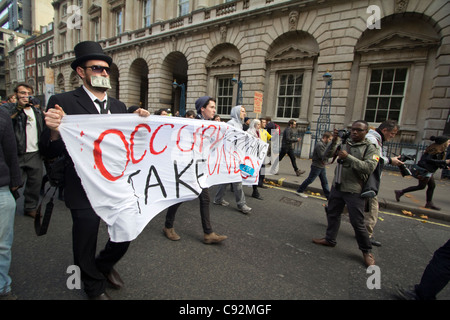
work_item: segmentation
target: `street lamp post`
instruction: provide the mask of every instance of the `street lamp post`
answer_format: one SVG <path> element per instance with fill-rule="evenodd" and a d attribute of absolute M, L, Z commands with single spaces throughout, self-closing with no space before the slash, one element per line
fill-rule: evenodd
<path fill-rule="evenodd" d="M 175 78 L 173 84 L 172 82 L 172 86 L 175 90 L 178 86 L 181 90 L 181 91 L 179 107 L 180 116 L 183 117 L 185 116 L 186 110 L 185 95 L 186 89 L 185 84 L 179 84 L 175 81 L 177 80 Z"/>
<path fill-rule="evenodd" d="M 326 84 L 324 94 L 321 103 L 320 109 L 320 113 L 318 118 L 315 139 L 315 143 L 317 143 L 317 140 L 321 139 L 321 135 L 326 131 L 329 131 L 330 123 L 331 96 L 332 82 L 332 76 L 328 71 L 323 75 L 323 79 Z"/>
<path fill-rule="evenodd" d="M 237 80 L 234 75 L 232 79 L 231 80 L 231 81 L 233 84 L 237 84 L 238 86 L 237 96 L 236 101 L 236 105 L 242 105 L 243 101 L 242 92 L 243 82 L 241 80 Z"/>

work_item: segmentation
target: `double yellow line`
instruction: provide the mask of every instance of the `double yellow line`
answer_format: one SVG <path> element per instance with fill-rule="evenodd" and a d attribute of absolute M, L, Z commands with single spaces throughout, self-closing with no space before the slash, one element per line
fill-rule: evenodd
<path fill-rule="evenodd" d="M 407 216 L 401 214 L 383 211 L 379 211 L 379 213 L 387 214 L 388 215 L 395 216 L 403 218 L 410 219 L 424 223 L 426 223 L 445 227 L 450 228 L 450 225 L 431 221 L 426 220 Z M 275 186 L 274 185 L 266 184 L 270 188 L 278 189 L 296 194 L 296 191 L 293 190 L 288 188 Z M 308 194 L 308 197 L 311 197 L 323 200 L 326 200 L 326 198 L 319 196 Z M 282 182 L 283 181 L 279 181 L 280 183 L 278 184 L 282 184 Z M 284 178 L 279 179 L 284 180 Z"/>

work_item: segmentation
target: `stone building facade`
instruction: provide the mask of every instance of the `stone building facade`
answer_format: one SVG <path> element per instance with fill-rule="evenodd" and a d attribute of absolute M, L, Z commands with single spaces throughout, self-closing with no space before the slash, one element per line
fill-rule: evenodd
<path fill-rule="evenodd" d="M 426 140 L 432 135 L 442 134 L 449 116 L 450 96 L 450 2 L 442 0 L 239 0 L 232 1 L 214 0 L 97 0 L 69 1 L 53 1 L 55 17 L 53 68 L 55 72 L 55 92 L 69 91 L 82 84 L 69 64 L 74 59 L 73 46 L 81 40 L 97 40 L 113 59 L 111 78 L 113 88 L 107 93 L 122 100 L 127 106 L 140 105 L 152 111 L 162 107 L 171 108 L 173 113 L 180 109 L 180 87 L 174 88 L 173 83 L 184 84 L 187 109 L 193 109 L 195 100 L 200 96 L 209 95 L 217 98 L 218 112 L 226 119 L 231 107 L 242 101 L 250 117 L 268 116 L 284 127 L 290 119 L 295 119 L 302 129 L 316 130 L 325 87 L 322 77 L 327 71 L 332 74 L 331 104 L 329 111 L 330 129 L 348 127 L 354 120 L 365 119 L 373 126 L 388 118 L 398 120 L 401 127 L 398 141 L 416 143 Z M 262 113 L 253 113 L 255 91 L 263 94 Z"/>
<path fill-rule="evenodd" d="M 14 52 L 17 47 L 22 43 L 23 43 L 27 36 L 13 31 L 8 29 L 0 28 L 0 96 L 2 101 L 6 100 L 8 95 L 12 94 L 13 92 L 10 85 L 11 81 L 16 81 L 17 76 L 16 69 L 16 59 L 15 54 L 9 55 L 10 50 Z"/>

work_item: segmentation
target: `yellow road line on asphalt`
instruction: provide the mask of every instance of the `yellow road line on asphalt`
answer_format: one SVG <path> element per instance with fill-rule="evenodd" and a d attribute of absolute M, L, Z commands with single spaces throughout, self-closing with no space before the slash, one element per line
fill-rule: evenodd
<path fill-rule="evenodd" d="M 450 228 L 450 225 L 445 224 L 431 221 L 428 220 L 411 217 L 400 214 L 398 214 L 390 212 L 383 211 L 379 211 L 379 213 L 381 213 L 386 214 L 403 218 L 410 219 L 422 222 L 422 223 L 426 223 L 436 225 L 443 226 L 449 228 Z"/>
<path fill-rule="evenodd" d="M 445 227 L 450 228 L 450 225 L 445 224 L 426 220 L 407 216 L 400 214 L 389 212 L 383 211 L 379 211 L 379 213 L 387 214 L 388 215 L 395 216 L 403 218 L 410 219 L 424 223 L 428 223 L 431 224 Z M 280 186 L 281 187 L 265 184 L 271 188 L 273 188 L 285 191 L 296 194 L 297 195 L 295 190 L 294 190 Z M 327 200 L 326 199 L 325 197 L 308 194 L 308 197 L 311 197 L 323 200 Z M 279 179 L 284 181 L 284 178 Z"/>

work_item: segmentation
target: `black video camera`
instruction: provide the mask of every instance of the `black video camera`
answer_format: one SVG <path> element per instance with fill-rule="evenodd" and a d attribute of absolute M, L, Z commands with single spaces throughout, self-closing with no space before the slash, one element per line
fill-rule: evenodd
<path fill-rule="evenodd" d="M 351 132 L 345 129 L 340 129 L 342 130 L 338 130 L 338 135 L 341 139 L 342 140 L 342 144 L 345 144 L 347 139 L 350 137 L 351 133 Z"/>
<path fill-rule="evenodd" d="M 342 130 L 338 130 L 338 136 L 341 140 L 341 144 L 339 144 L 333 156 L 333 158 L 331 162 L 332 163 L 335 161 L 338 156 L 339 151 L 341 150 L 343 145 L 345 145 L 347 140 L 350 136 L 351 135 L 350 131 L 349 131 L 345 129 L 340 129 Z M 342 160 L 338 159 L 337 161 L 338 163 L 342 163 Z"/>
<path fill-rule="evenodd" d="M 410 161 L 414 161 L 415 159 L 415 157 L 407 155 L 402 154 L 402 156 L 401 154 L 399 160 L 403 162 L 410 160 Z"/>
<path fill-rule="evenodd" d="M 28 102 L 25 107 L 30 107 L 34 106 L 34 96 L 28 96 Z"/>
<path fill-rule="evenodd" d="M 411 175 L 411 171 L 407 168 L 405 164 L 403 164 L 399 166 L 399 170 L 403 177 Z M 410 160 L 411 161 L 415 161 L 415 157 L 407 155 L 402 154 L 399 158 L 400 161 L 403 162 Z"/>

